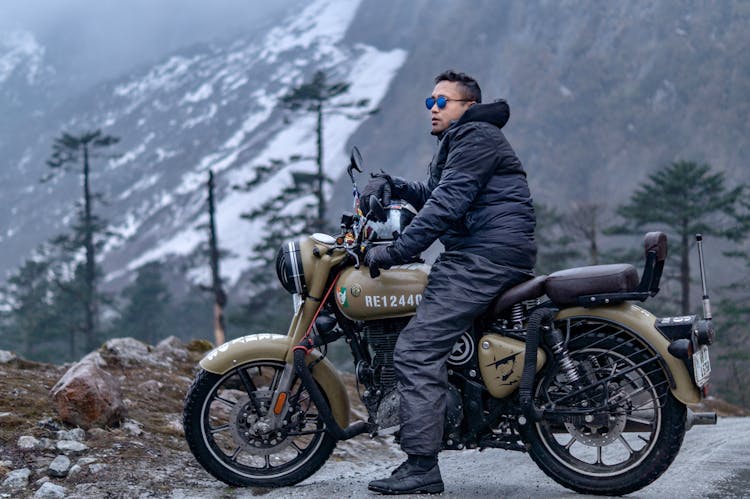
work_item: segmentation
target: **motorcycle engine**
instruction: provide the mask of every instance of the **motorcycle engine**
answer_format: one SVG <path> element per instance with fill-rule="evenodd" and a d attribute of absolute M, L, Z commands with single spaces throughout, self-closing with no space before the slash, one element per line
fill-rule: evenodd
<path fill-rule="evenodd" d="M 364 336 L 372 351 L 372 381 L 375 389 L 385 394 L 396 385 L 396 377 L 393 365 L 393 354 L 398 336 L 411 318 L 398 318 L 366 322 L 363 331 Z"/>

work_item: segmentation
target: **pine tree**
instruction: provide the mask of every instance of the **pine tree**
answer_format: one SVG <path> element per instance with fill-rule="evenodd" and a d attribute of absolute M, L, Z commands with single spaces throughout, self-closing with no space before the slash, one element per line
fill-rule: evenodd
<path fill-rule="evenodd" d="M 537 259 L 535 268 L 536 274 L 546 274 L 572 266 L 573 262 L 580 258 L 580 253 L 574 246 L 574 241 L 567 233 L 565 229 L 565 218 L 553 207 L 535 202 L 534 207 L 536 218 L 535 240 L 537 247 Z"/>
<path fill-rule="evenodd" d="M 44 344 L 56 339 L 52 333 L 54 322 L 54 316 L 51 304 L 54 293 L 53 285 L 50 275 L 52 269 L 49 261 L 41 258 L 34 258 L 26 261 L 7 281 L 2 293 L 2 299 L 7 308 L 3 313 L 3 335 L 5 345 L 16 350 L 26 359 L 44 360 L 39 357 Z"/>
<path fill-rule="evenodd" d="M 134 282 L 123 290 L 122 295 L 127 302 L 119 318 L 113 326 L 113 334 L 119 336 L 131 336 L 150 344 L 155 344 L 163 337 L 167 335 L 167 328 L 172 314 L 171 301 L 171 295 L 162 277 L 161 266 L 158 262 L 150 262 L 139 268 Z"/>
<path fill-rule="evenodd" d="M 735 241 L 743 240 L 750 228 L 750 218 L 742 205 L 743 194 L 748 188 L 743 184 L 728 189 L 722 172 L 712 172 L 710 165 L 686 161 L 676 161 L 656 171 L 633 194 L 628 202 L 617 209 L 617 214 L 623 219 L 624 223 L 611 229 L 611 233 L 630 234 L 643 234 L 651 230 L 663 230 L 679 253 L 679 279 L 681 290 L 681 308 L 683 314 L 690 314 L 690 271 L 689 252 L 694 243 L 694 234 L 699 233 Z"/>
<path fill-rule="evenodd" d="M 360 120 L 372 114 L 377 110 L 363 111 L 370 104 L 368 99 L 345 101 L 338 100 L 349 91 L 350 84 L 346 82 L 329 83 L 325 72 L 317 71 L 310 82 L 303 83 L 281 98 L 280 104 L 289 111 L 314 113 L 316 117 L 316 150 L 313 156 L 294 155 L 286 159 L 274 159 L 269 164 L 256 167 L 255 177 L 238 189 L 249 190 L 256 189 L 272 176 L 284 169 L 290 169 L 294 164 L 315 159 L 316 171 L 291 171 L 292 182 L 277 195 L 250 212 L 242 214 L 242 218 L 252 221 L 264 219 L 263 240 L 255 246 L 253 258 L 259 265 L 251 278 L 253 284 L 252 295 L 248 305 L 237 311 L 230 318 L 232 322 L 246 327 L 255 323 L 261 323 L 265 326 L 270 322 L 276 322 L 281 312 L 286 322 L 285 306 L 289 301 L 289 295 L 279 288 L 271 264 L 278 249 L 284 241 L 303 235 L 319 232 L 326 232 L 326 204 L 324 186 L 333 182 L 324 172 L 324 116 L 337 113 L 353 120 Z"/>
<path fill-rule="evenodd" d="M 93 213 L 93 195 L 90 185 L 90 158 L 94 156 L 96 151 L 110 147 L 120 141 L 118 137 L 103 134 L 100 129 L 75 135 L 64 132 L 54 140 L 52 156 L 46 163 L 54 171 L 42 180 L 47 180 L 61 170 L 81 169 L 83 196 L 77 223 L 72 234 L 59 238 L 57 243 L 72 253 L 81 249 L 85 254 L 85 263 L 83 279 L 84 284 L 81 297 L 85 318 L 83 330 L 86 350 L 90 350 L 96 347 L 98 308 L 97 283 L 98 279 L 96 262 L 97 242 L 97 235 L 102 232 L 104 223 Z"/>

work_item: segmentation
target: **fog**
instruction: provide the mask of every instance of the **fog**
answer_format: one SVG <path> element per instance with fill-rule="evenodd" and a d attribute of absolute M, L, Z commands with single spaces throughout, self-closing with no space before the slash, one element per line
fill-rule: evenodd
<path fill-rule="evenodd" d="M 47 61 L 53 63 L 58 74 L 71 83 L 87 85 L 100 79 L 114 77 L 137 65 L 153 62 L 174 50 L 200 42 L 251 32 L 272 22 L 277 15 L 294 4 L 297 0 L 284 0 L 272 2 L 257 0 L 140 0 L 1 0 L 0 5 L 0 33 L 18 29 L 29 30 L 46 49 Z"/>

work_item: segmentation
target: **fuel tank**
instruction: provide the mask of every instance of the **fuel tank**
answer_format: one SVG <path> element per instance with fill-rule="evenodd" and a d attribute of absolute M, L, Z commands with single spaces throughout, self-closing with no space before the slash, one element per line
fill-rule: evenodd
<path fill-rule="evenodd" d="M 478 355 L 481 375 L 489 391 L 493 397 L 500 398 L 506 397 L 518 388 L 523 370 L 525 355 L 525 343 L 515 339 L 493 334 L 489 334 L 482 337 L 479 343 L 480 347 Z M 542 349 L 538 349 L 536 367 L 537 372 L 543 367 L 546 361 L 546 354 Z"/>
<path fill-rule="evenodd" d="M 414 314 L 417 306 L 421 301 L 424 290 L 427 284 L 430 266 L 423 264 L 408 264 L 394 267 L 388 270 L 381 270 L 381 275 L 374 279 L 369 276 L 369 268 L 363 266 L 358 269 L 351 267 L 342 272 L 336 284 L 335 290 L 337 306 L 345 316 L 353 320 L 371 320 L 409 316 Z"/>

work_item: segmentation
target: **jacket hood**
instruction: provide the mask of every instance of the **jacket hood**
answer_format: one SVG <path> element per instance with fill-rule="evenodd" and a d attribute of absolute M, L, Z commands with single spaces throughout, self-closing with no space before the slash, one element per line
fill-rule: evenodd
<path fill-rule="evenodd" d="M 510 114 L 509 107 L 505 100 L 499 100 L 486 104 L 475 104 L 468 109 L 457 122 L 457 126 L 465 123 L 478 121 L 487 122 L 501 128 L 508 122 Z"/>

